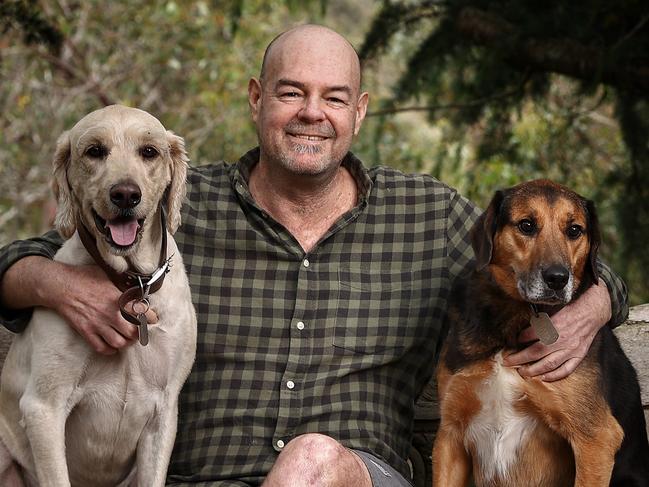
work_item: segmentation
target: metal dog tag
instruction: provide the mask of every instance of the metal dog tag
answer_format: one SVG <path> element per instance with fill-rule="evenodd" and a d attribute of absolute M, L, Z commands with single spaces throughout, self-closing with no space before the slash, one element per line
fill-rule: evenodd
<path fill-rule="evenodd" d="M 542 313 L 532 314 L 530 321 L 530 323 L 539 339 L 544 345 L 550 345 L 556 342 L 559 338 L 559 334 L 547 313 L 541 312 Z"/>
<path fill-rule="evenodd" d="M 132 310 L 136 315 L 136 319 L 140 322 L 136 325 L 138 329 L 138 340 L 141 345 L 146 346 L 149 340 L 148 335 L 148 321 L 145 313 L 149 310 L 150 306 L 149 300 L 145 297 L 133 302 L 132 303 Z"/>
<path fill-rule="evenodd" d="M 138 335 L 139 343 L 145 347 L 148 343 L 149 339 L 148 334 L 148 324 L 147 320 L 146 315 L 140 313 L 137 317 L 139 324 L 137 325 L 138 329 Z"/>

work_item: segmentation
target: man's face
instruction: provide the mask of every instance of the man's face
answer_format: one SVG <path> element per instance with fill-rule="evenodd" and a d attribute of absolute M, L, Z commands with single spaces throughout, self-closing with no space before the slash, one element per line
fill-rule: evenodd
<path fill-rule="evenodd" d="M 249 96 L 253 119 L 256 124 L 261 150 L 261 161 L 278 166 L 294 174 L 305 175 L 321 174 L 338 167 L 351 145 L 353 136 L 357 134 L 365 114 L 367 103 L 367 93 L 360 94 L 360 74 L 355 53 L 343 39 L 328 33 L 317 38 L 312 34 L 296 33 L 272 47 L 262 80 L 251 79 L 249 86 Z"/>

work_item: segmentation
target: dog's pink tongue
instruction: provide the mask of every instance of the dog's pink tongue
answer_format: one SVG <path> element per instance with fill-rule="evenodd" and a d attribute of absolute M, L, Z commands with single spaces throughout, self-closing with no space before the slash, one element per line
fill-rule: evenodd
<path fill-rule="evenodd" d="M 129 220 L 131 221 L 107 222 L 106 226 L 109 228 L 113 240 L 117 245 L 124 246 L 130 245 L 136 240 L 137 232 L 139 226 L 136 220 Z"/>

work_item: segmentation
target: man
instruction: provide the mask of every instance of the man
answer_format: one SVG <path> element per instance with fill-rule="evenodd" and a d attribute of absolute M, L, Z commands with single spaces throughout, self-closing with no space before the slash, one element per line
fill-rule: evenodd
<path fill-rule="evenodd" d="M 260 78 L 249 80 L 249 103 L 261 146 L 249 152 L 235 165 L 215 164 L 190 170 L 188 199 L 181 229 L 175 237 L 185 259 L 198 317 L 199 333 L 196 363 L 181 396 L 178 434 L 168 476 L 169 483 L 203 485 L 334 486 L 409 486 L 407 460 L 414 401 L 433 371 L 435 352 L 450 282 L 473 258 L 467 233 L 479 210 L 452 189 L 427 176 L 407 176 L 388 168 L 367 169 L 348 151 L 367 111 L 368 95 L 360 90 L 360 63 L 351 45 L 337 33 L 320 26 L 304 25 L 280 34 L 266 50 Z M 55 248 L 52 243 L 38 240 L 10 245 L 0 256 L 1 293 L 5 326 L 21 330 L 31 305 L 50 306 L 66 317 L 99 353 L 116 353 L 136 337 L 132 326 L 120 319 L 116 304 L 119 293 L 94 266 L 71 269 L 45 259 Z M 612 304 L 605 284 L 593 287 L 576 303 L 552 317 L 562 337 L 549 348 L 535 345 L 509 358 L 511 362 L 535 362 L 520 372 L 554 380 L 574 370 L 597 330 L 607 322 L 620 323 L 626 316 L 625 286 L 604 268 L 603 273 L 613 292 Z"/>

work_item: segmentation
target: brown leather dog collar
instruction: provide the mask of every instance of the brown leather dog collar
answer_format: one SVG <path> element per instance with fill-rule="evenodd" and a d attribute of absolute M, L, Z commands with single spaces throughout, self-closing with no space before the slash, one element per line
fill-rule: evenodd
<path fill-rule="evenodd" d="M 77 230 L 84 246 L 93 259 L 104 271 L 113 283 L 122 293 L 119 299 L 120 312 L 126 320 L 138 327 L 139 343 L 146 346 L 148 342 L 148 324 L 145 314 L 149 307 L 148 296 L 161 288 L 165 277 L 170 269 L 172 255 L 167 259 L 167 241 L 166 218 L 164 207 L 159 205 L 162 237 L 158 268 L 152 274 L 143 274 L 130 269 L 122 273 L 118 273 L 104 261 L 99 252 L 95 240 L 81 220 L 80 216 L 77 216 Z M 133 303 L 130 310 L 126 308 L 129 303 Z"/>

